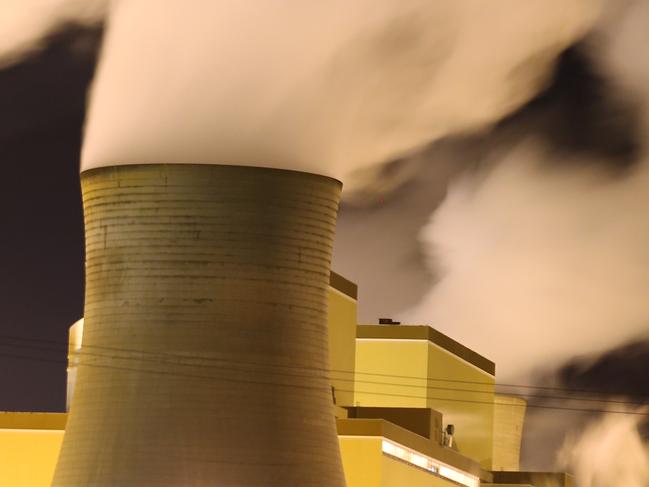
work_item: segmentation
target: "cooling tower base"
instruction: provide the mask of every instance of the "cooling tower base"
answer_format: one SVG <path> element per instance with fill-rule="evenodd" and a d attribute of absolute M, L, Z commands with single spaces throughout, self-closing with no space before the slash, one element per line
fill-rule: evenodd
<path fill-rule="evenodd" d="M 193 165 L 138 165 L 93 169 L 82 174 L 86 235 L 86 289 L 84 334 L 76 385 L 63 445 L 53 483 L 54 487 L 183 487 L 216 486 L 249 487 L 344 486 L 328 378 L 327 291 L 334 230 L 341 185 L 334 179 L 306 173 L 253 167 Z"/>

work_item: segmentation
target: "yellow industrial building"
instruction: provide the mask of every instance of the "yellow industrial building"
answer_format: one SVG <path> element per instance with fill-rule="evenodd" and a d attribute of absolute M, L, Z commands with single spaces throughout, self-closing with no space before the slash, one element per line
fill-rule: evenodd
<path fill-rule="evenodd" d="M 475 352 L 428 326 L 405 326 L 383 318 L 379 324 L 358 325 L 356 313 L 357 286 L 332 271 L 329 290 L 329 329 L 332 399 L 347 487 L 431 487 L 456 486 L 477 487 L 481 485 L 526 487 L 571 486 L 572 480 L 569 475 L 519 472 L 519 451 L 526 404 L 523 399 L 495 394 L 495 364 Z M 52 478 L 66 423 L 66 413 L 0 412 L 0 487 L 49 487 Z M 83 320 L 71 327 L 68 375 L 68 402 L 73 393 L 78 357 L 82 349 Z"/>

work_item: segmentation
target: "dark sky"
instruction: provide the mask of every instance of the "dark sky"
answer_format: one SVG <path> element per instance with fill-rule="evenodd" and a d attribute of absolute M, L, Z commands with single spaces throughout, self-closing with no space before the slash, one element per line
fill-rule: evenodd
<path fill-rule="evenodd" d="M 86 89 L 93 73 L 97 45 L 100 34 L 98 30 L 68 28 L 53 37 L 48 47 L 19 64 L 0 70 L 0 160 L 2 164 L 2 186 L 0 200 L 0 410 L 62 410 L 65 406 L 65 346 L 68 327 L 83 314 L 83 236 L 81 203 L 79 185 L 79 155 Z M 37 357 L 51 362 L 20 358 L 16 356 Z M 27 338 L 29 342 L 13 340 L 13 336 Z"/>
<path fill-rule="evenodd" d="M 83 237 L 81 203 L 79 187 L 79 155 L 86 91 L 92 77 L 101 30 L 67 26 L 52 37 L 46 48 L 17 64 L 0 70 L 0 159 L 2 163 L 2 184 L 0 212 L 0 410 L 47 411 L 63 410 L 65 405 L 65 358 L 68 327 L 83 314 Z M 611 89 L 590 67 L 577 46 L 564 53 L 552 85 L 528 105 L 502 122 L 488 135 L 465 140 L 443 142 L 441 147 L 460 143 L 467 151 L 476 151 L 500 138 L 508 140 L 532 128 L 560 150 L 601 155 L 611 167 L 622 171 L 633 163 L 636 153 L 635 126 L 636 120 L 632 105 L 612 101 L 607 95 Z M 649 345 L 637 343 L 610 353 L 588 366 L 576 362 L 563 369 L 560 378 L 568 387 L 606 388 L 617 394 L 649 395 L 649 381 L 644 371 L 649 359 Z M 356 209 L 343 207 L 348 221 L 365 220 L 369 226 L 377 208 Z M 431 281 L 413 270 L 413 280 L 418 280 L 421 293 Z M 433 208 L 425 208 L 411 222 L 420 226 Z M 413 268 L 418 267 L 414 240 L 411 249 Z"/>

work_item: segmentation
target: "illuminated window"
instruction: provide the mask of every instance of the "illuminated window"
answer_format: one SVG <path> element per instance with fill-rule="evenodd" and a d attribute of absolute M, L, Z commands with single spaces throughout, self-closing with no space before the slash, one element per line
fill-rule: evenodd
<path fill-rule="evenodd" d="M 431 472 L 468 487 L 479 487 L 480 483 L 479 478 L 449 466 L 415 451 L 407 448 L 385 439 L 382 440 L 382 451 L 386 454 Z"/>

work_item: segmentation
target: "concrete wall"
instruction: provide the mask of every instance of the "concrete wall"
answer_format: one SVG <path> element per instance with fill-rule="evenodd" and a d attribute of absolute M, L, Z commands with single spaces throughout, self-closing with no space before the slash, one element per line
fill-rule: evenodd
<path fill-rule="evenodd" d="M 95 169 L 82 173 L 86 243 L 86 288 L 83 346 L 80 363 L 66 431 L 53 482 L 54 487 L 170 487 L 213 484 L 268 487 L 289 485 L 341 487 L 344 481 L 334 421 L 328 366 L 327 292 L 340 183 L 330 178 L 292 171 L 250 167 L 152 164 Z"/>
<path fill-rule="evenodd" d="M 520 469 L 520 449 L 524 423 L 526 408 L 526 401 L 520 397 L 498 394 L 495 396 L 494 435 L 494 460 L 492 470 L 507 471 L 515 471 Z"/>

